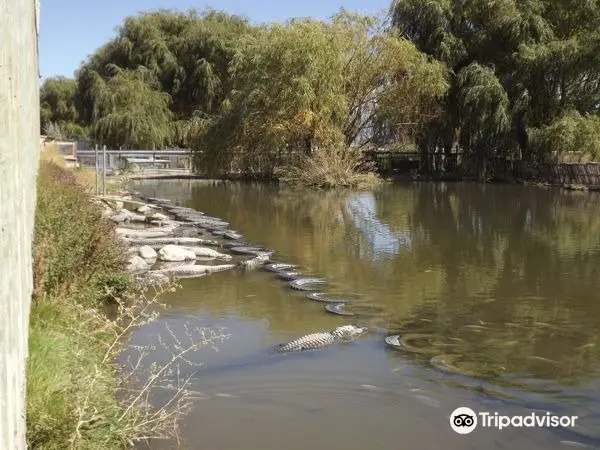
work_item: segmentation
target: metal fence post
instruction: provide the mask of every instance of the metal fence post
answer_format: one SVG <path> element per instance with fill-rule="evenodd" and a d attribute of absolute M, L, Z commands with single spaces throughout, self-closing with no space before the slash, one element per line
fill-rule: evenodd
<path fill-rule="evenodd" d="M 98 151 L 98 146 L 96 143 L 95 148 L 95 192 L 97 196 L 99 193 L 99 179 L 98 174 L 99 170 Z"/>
<path fill-rule="evenodd" d="M 103 153 L 102 151 L 103 159 L 103 195 L 106 195 L 106 145 L 103 145 Z"/>

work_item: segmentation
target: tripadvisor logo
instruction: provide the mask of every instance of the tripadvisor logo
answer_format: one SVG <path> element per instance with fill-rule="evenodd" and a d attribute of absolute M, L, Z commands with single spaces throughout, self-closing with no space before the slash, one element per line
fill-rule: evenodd
<path fill-rule="evenodd" d="M 526 415 L 508 416 L 500 415 L 496 412 L 492 413 L 488 412 L 482 412 L 476 413 L 471 409 L 467 407 L 459 407 L 453 411 L 450 417 L 450 426 L 457 434 L 470 434 L 478 425 L 487 428 L 496 428 L 500 430 L 504 428 L 513 427 L 517 428 L 526 427 L 532 428 L 535 427 L 574 427 L 578 416 L 556 416 L 549 412 L 542 414 L 533 413 Z"/>

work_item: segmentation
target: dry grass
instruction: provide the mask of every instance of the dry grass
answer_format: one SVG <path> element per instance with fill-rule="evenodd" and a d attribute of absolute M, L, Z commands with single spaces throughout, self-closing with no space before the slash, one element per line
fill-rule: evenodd
<path fill-rule="evenodd" d="M 71 170 L 82 190 L 84 190 L 89 193 L 95 193 L 96 183 L 96 173 L 92 168 L 80 166 Z M 52 163 L 61 167 L 66 167 L 65 160 L 58 150 L 56 142 L 47 142 L 42 147 L 40 160 L 43 162 Z M 107 184 L 106 189 L 107 195 L 121 191 L 123 187 L 129 180 L 129 176 L 126 174 L 118 177 L 107 177 Z M 102 189 L 102 174 L 98 173 L 98 187 L 101 192 Z"/>
<path fill-rule="evenodd" d="M 280 176 L 282 182 L 296 186 L 308 188 L 339 188 L 368 189 L 378 184 L 382 180 L 374 173 L 375 169 L 373 164 L 364 161 L 359 150 L 349 148 L 341 146 L 320 149 L 316 149 L 311 156 L 304 156 L 296 166 L 289 167 L 283 170 Z"/>

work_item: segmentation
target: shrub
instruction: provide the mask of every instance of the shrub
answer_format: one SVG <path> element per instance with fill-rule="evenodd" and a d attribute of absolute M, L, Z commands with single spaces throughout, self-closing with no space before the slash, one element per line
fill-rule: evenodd
<path fill-rule="evenodd" d="M 530 145 L 541 158 L 553 155 L 570 155 L 581 160 L 589 159 L 596 160 L 600 157 L 600 115 L 596 114 L 582 116 L 576 111 L 567 111 L 549 125 L 530 130 Z"/>
<path fill-rule="evenodd" d="M 360 150 L 341 146 L 333 146 L 314 150 L 311 156 L 302 156 L 298 164 L 287 168 L 281 171 L 280 178 L 282 182 L 304 187 L 321 188 L 328 188 L 343 187 L 361 189 L 370 188 L 379 183 L 380 179 L 374 172 L 374 164 L 364 160 Z"/>
<path fill-rule="evenodd" d="M 34 293 L 36 299 L 45 294 L 52 296 L 70 295 L 77 294 L 77 300 L 90 306 L 97 306 L 109 300 L 110 295 L 104 287 L 116 284 L 122 292 L 128 282 L 123 275 L 126 262 L 126 254 L 113 231 L 113 225 L 103 218 L 99 207 L 91 203 L 88 195 L 79 183 L 75 174 L 69 170 L 49 161 L 41 161 L 37 184 L 37 202 L 34 232 Z"/>

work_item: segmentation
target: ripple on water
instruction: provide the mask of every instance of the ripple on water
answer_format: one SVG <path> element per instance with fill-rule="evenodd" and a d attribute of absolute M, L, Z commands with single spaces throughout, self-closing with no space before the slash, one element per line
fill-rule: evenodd
<path fill-rule="evenodd" d="M 441 401 L 422 392 L 412 392 L 408 389 L 392 389 L 382 387 L 352 375 L 331 377 L 305 374 L 275 376 L 267 372 L 256 376 L 236 377 L 222 377 L 212 383 L 200 380 L 191 387 L 199 389 L 209 397 L 214 397 L 215 393 L 226 393 L 230 395 L 230 399 L 239 402 L 239 407 L 252 409 L 257 402 L 262 405 L 275 405 L 279 407 L 300 408 L 304 406 L 324 410 L 334 408 L 336 404 L 342 403 L 347 407 L 363 408 L 369 405 L 370 414 L 379 411 L 383 414 L 390 408 L 405 408 L 408 401 L 416 402 L 438 408 Z"/>

